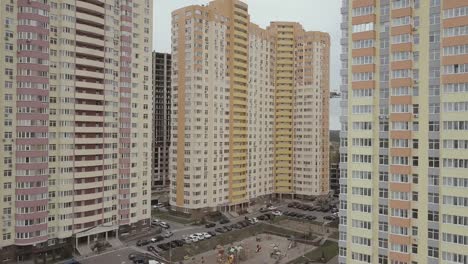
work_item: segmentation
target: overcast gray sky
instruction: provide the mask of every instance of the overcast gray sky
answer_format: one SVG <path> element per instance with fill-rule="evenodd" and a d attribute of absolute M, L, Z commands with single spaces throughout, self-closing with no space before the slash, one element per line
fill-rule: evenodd
<path fill-rule="evenodd" d="M 300 22 L 306 30 L 328 32 L 331 37 L 331 62 L 330 77 L 331 79 L 330 90 L 339 90 L 340 76 L 339 77 L 340 63 L 339 59 L 340 49 L 339 41 L 341 35 L 340 31 L 341 13 L 340 15 L 341 0 L 242 0 L 249 5 L 249 12 L 252 22 L 258 24 L 263 27 L 269 26 L 270 21 L 291 21 Z M 210 0 L 154 0 L 154 26 L 153 49 L 160 52 L 170 52 L 170 36 L 171 12 L 176 9 L 189 5 L 207 4 Z"/>

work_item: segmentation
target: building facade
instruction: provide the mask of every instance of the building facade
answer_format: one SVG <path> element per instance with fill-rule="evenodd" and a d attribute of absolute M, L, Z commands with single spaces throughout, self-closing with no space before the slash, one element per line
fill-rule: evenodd
<path fill-rule="evenodd" d="M 119 233 L 146 226 L 150 217 L 152 98 L 151 89 L 152 1 L 76 0 L 20 0 L 1 2 L 0 11 L 3 25 L 0 29 L 2 48 L 0 52 L 5 61 L 1 64 L 0 89 L 2 111 L 0 131 L 2 136 L 0 158 L 0 182 L 2 227 L 0 231 L 0 258 L 6 262 L 63 255 L 65 245 L 86 245 L 99 238 L 115 237 Z"/>
<path fill-rule="evenodd" d="M 432 0 L 424 1 L 402 0 L 344 0 L 342 8 L 342 87 L 343 109 L 341 140 L 341 187 L 339 255 L 339 263 L 392 263 L 405 264 L 428 263 L 467 263 L 468 259 L 468 209 L 467 175 L 468 161 L 468 118 L 468 2 L 455 0 Z"/>
<path fill-rule="evenodd" d="M 289 22 L 273 22 L 265 30 L 250 22 L 247 5 L 241 1 L 231 0 L 216 0 L 205 6 L 190 6 L 174 11 L 172 15 L 172 106 L 171 126 L 172 131 L 170 155 L 171 205 L 181 210 L 205 209 L 238 210 L 249 205 L 251 199 L 267 195 L 290 196 L 296 195 L 305 196 L 328 194 L 328 151 L 329 37 L 327 33 L 305 31 L 300 24 Z"/>
<path fill-rule="evenodd" d="M 169 186 L 169 157 L 170 137 L 171 133 L 170 126 L 171 104 L 171 54 L 153 52 L 153 100 L 154 119 L 153 124 L 153 135 L 154 139 L 153 146 L 153 173 L 152 188 L 165 187 Z"/>

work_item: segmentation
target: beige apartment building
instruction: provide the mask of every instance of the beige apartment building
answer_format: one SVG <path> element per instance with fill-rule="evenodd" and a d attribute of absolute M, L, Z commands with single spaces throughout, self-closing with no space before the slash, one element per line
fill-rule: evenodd
<path fill-rule="evenodd" d="M 468 263 L 468 60 L 468 0 L 342 0 L 342 77 L 343 119 L 341 135 L 341 146 L 340 181 L 341 187 L 339 257 L 339 263 L 417 264 L 456 263 Z"/>
<path fill-rule="evenodd" d="M 172 12 L 172 102 L 170 164 L 169 168 L 171 184 L 170 204 L 179 210 L 190 211 L 199 209 L 218 210 L 239 210 L 248 206 L 253 199 L 273 195 L 281 197 L 301 197 L 328 194 L 328 140 L 329 58 L 330 39 L 328 33 L 305 31 L 300 24 L 292 22 L 273 22 L 265 29 L 251 23 L 247 4 L 234 0 L 216 0 L 202 6 L 189 6 Z"/>
<path fill-rule="evenodd" d="M 66 257 L 76 248 L 80 254 L 87 254 L 96 240 L 112 240 L 120 234 L 143 229 L 149 225 L 150 212 L 152 116 L 151 61 L 152 36 L 151 32 L 153 1 L 120 0 L 9 0 L 0 2 L 2 60 L 0 80 L 0 104 L 2 108 L 0 131 L 2 139 L 0 143 L 0 214 L 2 225 L 0 229 L 0 262 L 7 263 L 34 259 L 42 261 Z"/>

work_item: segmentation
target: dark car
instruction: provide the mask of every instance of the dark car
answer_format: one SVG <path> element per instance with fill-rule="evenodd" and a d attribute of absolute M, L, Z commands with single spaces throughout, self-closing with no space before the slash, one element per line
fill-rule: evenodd
<path fill-rule="evenodd" d="M 212 231 L 210 231 L 206 232 L 212 236 L 216 236 L 218 234 L 216 232 Z"/>
<path fill-rule="evenodd" d="M 226 218 L 219 221 L 220 224 L 225 224 L 230 222 L 230 220 Z"/>
<path fill-rule="evenodd" d="M 263 220 L 261 221 L 266 220 L 267 220 L 267 217 L 265 215 L 261 215 L 256 218 L 259 220 Z"/>
<path fill-rule="evenodd" d="M 177 245 L 179 247 L 183 246 L 185 244 L 185 240 L 174 240 L 174 241 Z"/>
<path fill-rule="evenodd" d="M 301 213 L 297 213 L 295 217 L 299 218 L 303 218 L 304 216 L 305 215 Z"/>
<path fill-rule="evenodd" d="M 315 220 L 318 218 L 315 216 L 310 215 L 306 217 L 306 219 L 311 220 Z"/>
<path fill-rule="evenodd" d="M 269 220 L 273 219 L 274 217 L 274 215 L 270 214 L 265 214 L 265 215 L 268 219 Z"/>
<path fill-rule="evenodd" d="M 151 245 L 150 244 L 147 248 L 147 251 L 151 252 L 156 251 L 155 247 Z"/>
<path fill-rule="evenodd" d="M 161 243 L 163 244 L 158 244 L 157 247 L 158 247 L 165 251 L 169 249 L 170 247 L 168 243 Z"/>
<path fill-rule="evenodd" d="M 175 248 L 179 246 L 178 245 L 177 242 L 173 241 L 172 241 L 169 243 L 171 248 Z"/>
<path fill-rule="evenodd" d="M 149 240 L 138 240 L 136 244 L 138 246 L 145 246 L 151 243 Z"/>
<path fill-rule="evenodd" d="M 206 229 L 207 228 L 211 228 L 216 226 L 216 224 L 214 223 L 209 223 L 205 224 Z"/>
<path fill-rule="evenodd" d="M 295 204 L 293 203 L 288 203 L 287 207 L 292 207 L 290 208 L 295 207 Z"/>
<path fill-rule="evenodd" d="M 259 211 L 261 212 L 265 212 L 270 211 L 266 208 L 262 207 L 262 209 L 261 207 Z"/>
<path fill-rule="evenodd" d="M 323 219 L 328 220 L 334 220 L 335 218 L 335 217 L 331 215 L 326 215 L 328 216 L 324 216 Z"/>
<path fill-rule="evenodd" d="M 135 259 L 137 256 L 134 254 L 132 253 L 128 255 L 128 259 L 131 260 Z"/>
<path fill-rule="evenodd" d="M 224 226 L 224 229 L 228 231 L 231 231 L 233 229 L 229 226 Z"/>
<path fill-rule="evenodd" d="M 73 259 L 72 259 L 67 261 L 63 264 L 79 264 L 81 263 Z"/>
<path fill-rule="evenodd" d="M 226 232 L 224 228 L 220 227 L 219 227 L 215 229 L 216 232 L 221 233 L 225 233 Z"/>
<path fill-rule="evenodd" d="M 139 256 L 137 257 L 134 259 L 133 258 L 133 263 L 136 264 L 143 264 L 145 263 L 145 259 L 143 257 Z"/>

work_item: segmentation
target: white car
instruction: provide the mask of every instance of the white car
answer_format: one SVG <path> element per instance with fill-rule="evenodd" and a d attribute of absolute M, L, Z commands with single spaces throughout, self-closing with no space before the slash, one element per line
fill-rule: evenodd
<path fill-rule="evenodd" d="M 174 233 L 170 231 L 165 232 L 163 235 L 165 238 L 168 238 L 174 235 Z"/>
<path fill-rule="evenodd" d="M 204 240 L 205 239 L 205 235 L 204 237 L 203 233 L 195 233 L 194 235 L 198 237 L 198 240 Z"/>
<path fill-rule="evenodd" d="M 206 232 L 202 233 L 202 234 L 206 240 L 207 239 L 208 239 L 212 237 L 211 235 Z"/>
<path fill-rule="evenodd" d="M 191 235 L 187 238 L 189 238 L 193 241 L 191 242 L 198 242 L 199 240 L 203 240 L 201 239 L 200 239 L 198 235 L 194 234 Z"/>
<path fill-rule="evenodd" d="M 190 243 L 195 242 L 197 241 L 193 241 L 193 239 L 189 237 L 184 237 L 183 240 L 184 240 L 186 244 L 192 244 Z"/>
<path fill-rule="evenodd" d="M 248 221 L 252 224 L 258 223 L 258 219 L 255 217 L 251 218 L 249 218 Z"/>
<path fill-rule="evenodd" d="M 274 211 L 271 213 L 275 216 L 281 216 L 282 214 L 282 212 L 277 210 L 275 211 Z"/>
<path fill-rule="evenodd" d="M 277 210 L 277 207 L 270 205 L 272 206 L 267 207 L 268 210 L 272 211 Z"/>
<path fill-rule="evenodd" d="M 162 228 L 166 228 L 167 229 L 171 227 L 165 222 L 162 221 L 158 223 L 160 227 L 161 226 Z"/>

